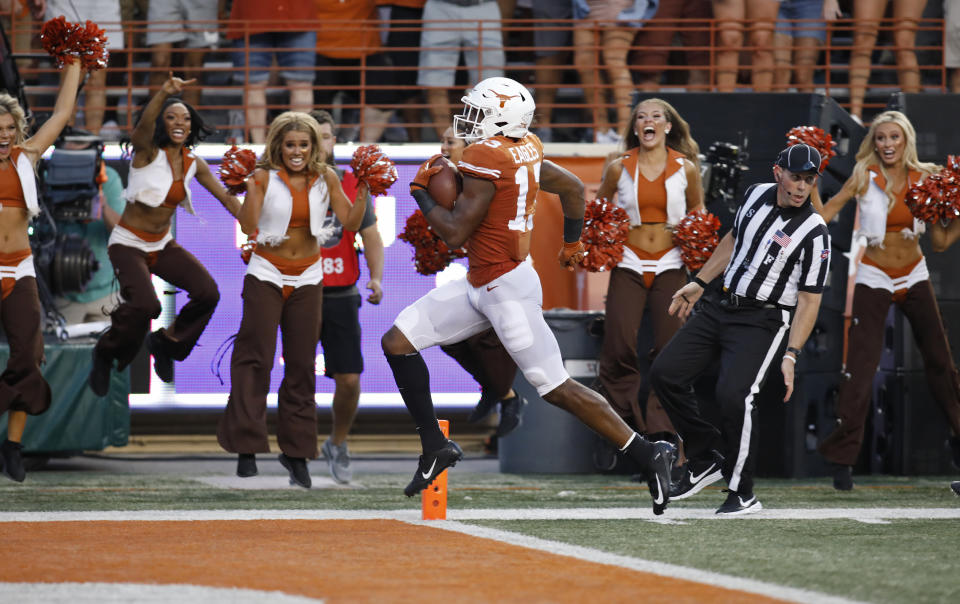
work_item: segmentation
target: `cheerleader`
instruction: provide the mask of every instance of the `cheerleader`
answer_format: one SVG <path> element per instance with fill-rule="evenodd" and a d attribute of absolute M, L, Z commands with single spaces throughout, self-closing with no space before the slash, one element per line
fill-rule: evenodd
<path fill-rule="evenodd" d="M 245 234 L 256 234 L 256 248 L 250 259 L 242 290 L 243 314 L 231 357 L 231 390 L 227 405 L 218 427 L 218 441 L 225 450 L 239 454 L 237 474 L 242 477 L 257 475 L 255 454 L 269 452 L 266 418 L 266 402 L 276 347 L 276 333 L 279 325 L 283 347 L 284 376 L 278 391 L 278 440 L 281 464 L 289 471 L 291 483 L 310 489 L 311 481 L 305 461 L 317 457 L 316 390 L 315 358 L 321 321 L 323 271 L 320 246 L 328 205 L 347 231 L 358 231 L 366 209 L 367 184 L 359 183 L 353 205 L 344 193 L 335 169 L 325 163 L 318 122 L 306 113 L 286 112 L 276 118 L 269 128 L 264 153 L 254 174 L 247 181 L 247 195 L 238 218 Z"/>
<path fill-rule="evenodd" d="M 95 346 L 89 385 L 98 396 L 105 396 L 109 392 L 110 373 L 115 360 L 118 371 L 124 369 L 135 357 L 144 341 L 154 358 L 154 371 L 163 382 L 173 381 L 173 361 L 182 361 L 189 355 L 213 314 L 219 300 L 219 290 L 213 278 L 199 261 L 172 238 L 171 226 L 176 209 L 181 206 L 190 214 L 196 214 L 191 201 L 190 183 L 194 178 L 234 216 L 238 215 L 240 204 L 236 197 L 226 192 L 203 159 L 193 153 L 192 148 L 211 131 L 193 107 L 173 96 L 195 81 L 177 78 L 171 75 L 143 110 L 132 135 L 133 154 L 125 193 L 127 205 L 108 242 L 108 254 L 120 286 L 121 303 L 111 314 L 111 326 Z M 161 306 L 150 276 L 155 275 L 188 294 L 189 300 L 179 312 L 170 327 L 149 332 L 150 321 L 160 316 Z"/>

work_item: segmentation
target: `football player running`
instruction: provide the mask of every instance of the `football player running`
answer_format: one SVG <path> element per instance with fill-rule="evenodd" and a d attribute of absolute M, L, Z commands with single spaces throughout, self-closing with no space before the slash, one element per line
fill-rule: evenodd
<path fill-rule="evenodd" d="M 670 442 L 649 442 L 630 428 L 599 394 L 571 379 L 564 368 L 559 347 L 543 316 L 541 283 L 528 256 L 537 194 L 541 188 L 560 197 L 564 218 L 564 240 L 558 261 L 570 270 L 583 259 L 584 249 L 580 240 L 585 206 L 583 184 L 574 174 L 543 158 L 542 141 L 528 130 L 536 107 L 529 90 L 511 78 L 495 77 L 483 80 L 463 98 L 464 112 L 453 119 L 457 138 L 479 139 L 466 149 L 458 166 L 463 178 L 463 189 L 451 211 L 439 206 L 425 189 L 431 176 L 442 168 L 429 166 L 434 157 L 423 164 L 410 186 L 411 193 L 434 230 L 452 250 L 467 244 L 469 269 L 466 277 L 436 288 L 403 310 L 381 340 L 400 393 L 416 425 L 423 451 L 413 478 L 404 491 L 408 497 L 420 492 L 448 467 L 455 465 L 463 456 L 460 447 L 441 433 L 431 398 L 428 369 L 419 351 L 434 346 L 457 342 L 492 326 L 528 382 L 544 400 L 568 411 L 640 464 L 647 474 L 655 514 L 661 514 L 668 503 L 669 478 L 675 452 Z"/>

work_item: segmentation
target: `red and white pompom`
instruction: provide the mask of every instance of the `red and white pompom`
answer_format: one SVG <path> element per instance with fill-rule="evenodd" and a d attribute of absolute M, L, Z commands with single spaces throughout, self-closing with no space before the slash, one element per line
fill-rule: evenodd
<path fill-rule="evenodd" d="M 928 176 L 908 189 L 905 198 L 905 202 L 912 215 L 917 219 L 924 222 L 933 222 L 938 220 L 948 222 L 960 216 L 960 157 L 950 155 L 947 160 L 947 166 L 940 172 Z"/>
<path fill-rule="evenodd" d="M 424 275 L 431 275 L 439 272 L 446 268 L 453 259 L 465 257 L 466 253 L 463 247 L 452 251 L 432 229 L 421 211 L 417 210 L 408 217 L 404 230 L 397 237 L 414 247 L 414 262 L 417 272 Z"/>
<path fill-rule="evenodd" d="M 352 156 L 351 167 L 357 180 L 366 183 L 371 195 L 375 196 L 384 194 L 387 190 L 398 178 L 397 170 L 393 161 L 376 145 L 359 146 Z"/>
<path fill-rule="evenodd" d="M 248 149 L 241 149 L 234 144 L 224 155 L 218 170 L 218 174 L 228 192 L 233 195 L 241 195 L 246 193 L 246 180 L 252 175 L 256 168 L 257 158 L 254 152 Z"/>
<path fill-rule="evenodd" d="M 798 126 L 789 130 L 786 136 L 789 146 L 802 143 L 808 145 L 817 149 L 821 156 L 821 171 L 827 167 L 830 158 L 836 156 L 836 152 L 833 148 L 836 144 L 831 135 L 827 133 L 821 128 L 812 126 Z"/>
<path fill-rule="evenodd" d="M 629 231 L 629 217 L 623 209 L 603 198 L 598 198 L 587 203 L 585 210 L 583 231 L 581 237 L 586 253 L 581 265 L 588 271 L 595 272 L 610 270 L 618 265 L 623 257 L 624 247 Z"/>
<path fill-rule="evenodd" d="M 674 228 L 673 239 L 674 245 L 680 248 L 682 260 L 688 269 L 692 271 L 699 270 L 710 257 L 719 243 L 720 220 L 714 215 L 705 211 L 694 211 L 687 214 Z"/>
<path fill-rule="evenodd" d="M 54 59 L 58 67 L 73 63 L 75 59 L 80 61 L 81 67 L 87 71 L 93 71 L 107 67 L 109 52 L 106 47 L 107 37 L 104 31 L 91 21 L 87 20 L 84 24 L 67 22 L 63 15 L 44 23 L 41 32 L 41 45 Z"/>

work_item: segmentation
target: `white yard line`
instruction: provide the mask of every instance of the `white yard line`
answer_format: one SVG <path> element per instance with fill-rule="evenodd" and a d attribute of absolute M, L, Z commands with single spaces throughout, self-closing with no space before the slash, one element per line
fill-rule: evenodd
<path fill-rule="evenodd" d="M 500 530 L 474 526 L 450 521 L 439 523 L 419 520 L 416 524 L 430 526 L 522 547 L 607 565 L 710 585 L 718 587 L 806 604 L 810 602 L 821 604 L 848 604 L 857 601 L 809 590 L 795 588 L 677 565 L 610 553 L 591 548 L 538 538 Z"/>

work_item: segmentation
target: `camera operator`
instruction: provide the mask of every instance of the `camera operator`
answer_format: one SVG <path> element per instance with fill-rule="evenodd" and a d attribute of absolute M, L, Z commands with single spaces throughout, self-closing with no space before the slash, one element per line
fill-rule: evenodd
<path fill-rule="evenodd" d="M 56 310 L 64 317 L 66 325 L 109 320 L 109 313 L 116 304 L 114 297 L 118 289 L 107 252 L 107 243 L 111 231 L 118 222 L 125 206 L 121 177 L 115 169 L 101 162 L 96 179 L 101 194 L 93 201 L 96 218 L 89 221 L 59 221 L 57 226 L 60 233 L 78 235 L 86 240 L 99 265 L 82 292 L 66 292 L 55 299 Z M 85 150 L 100 144 L 96 137 L 82 130 L 73 130 L 58 147 L 65 150 Z"/>

